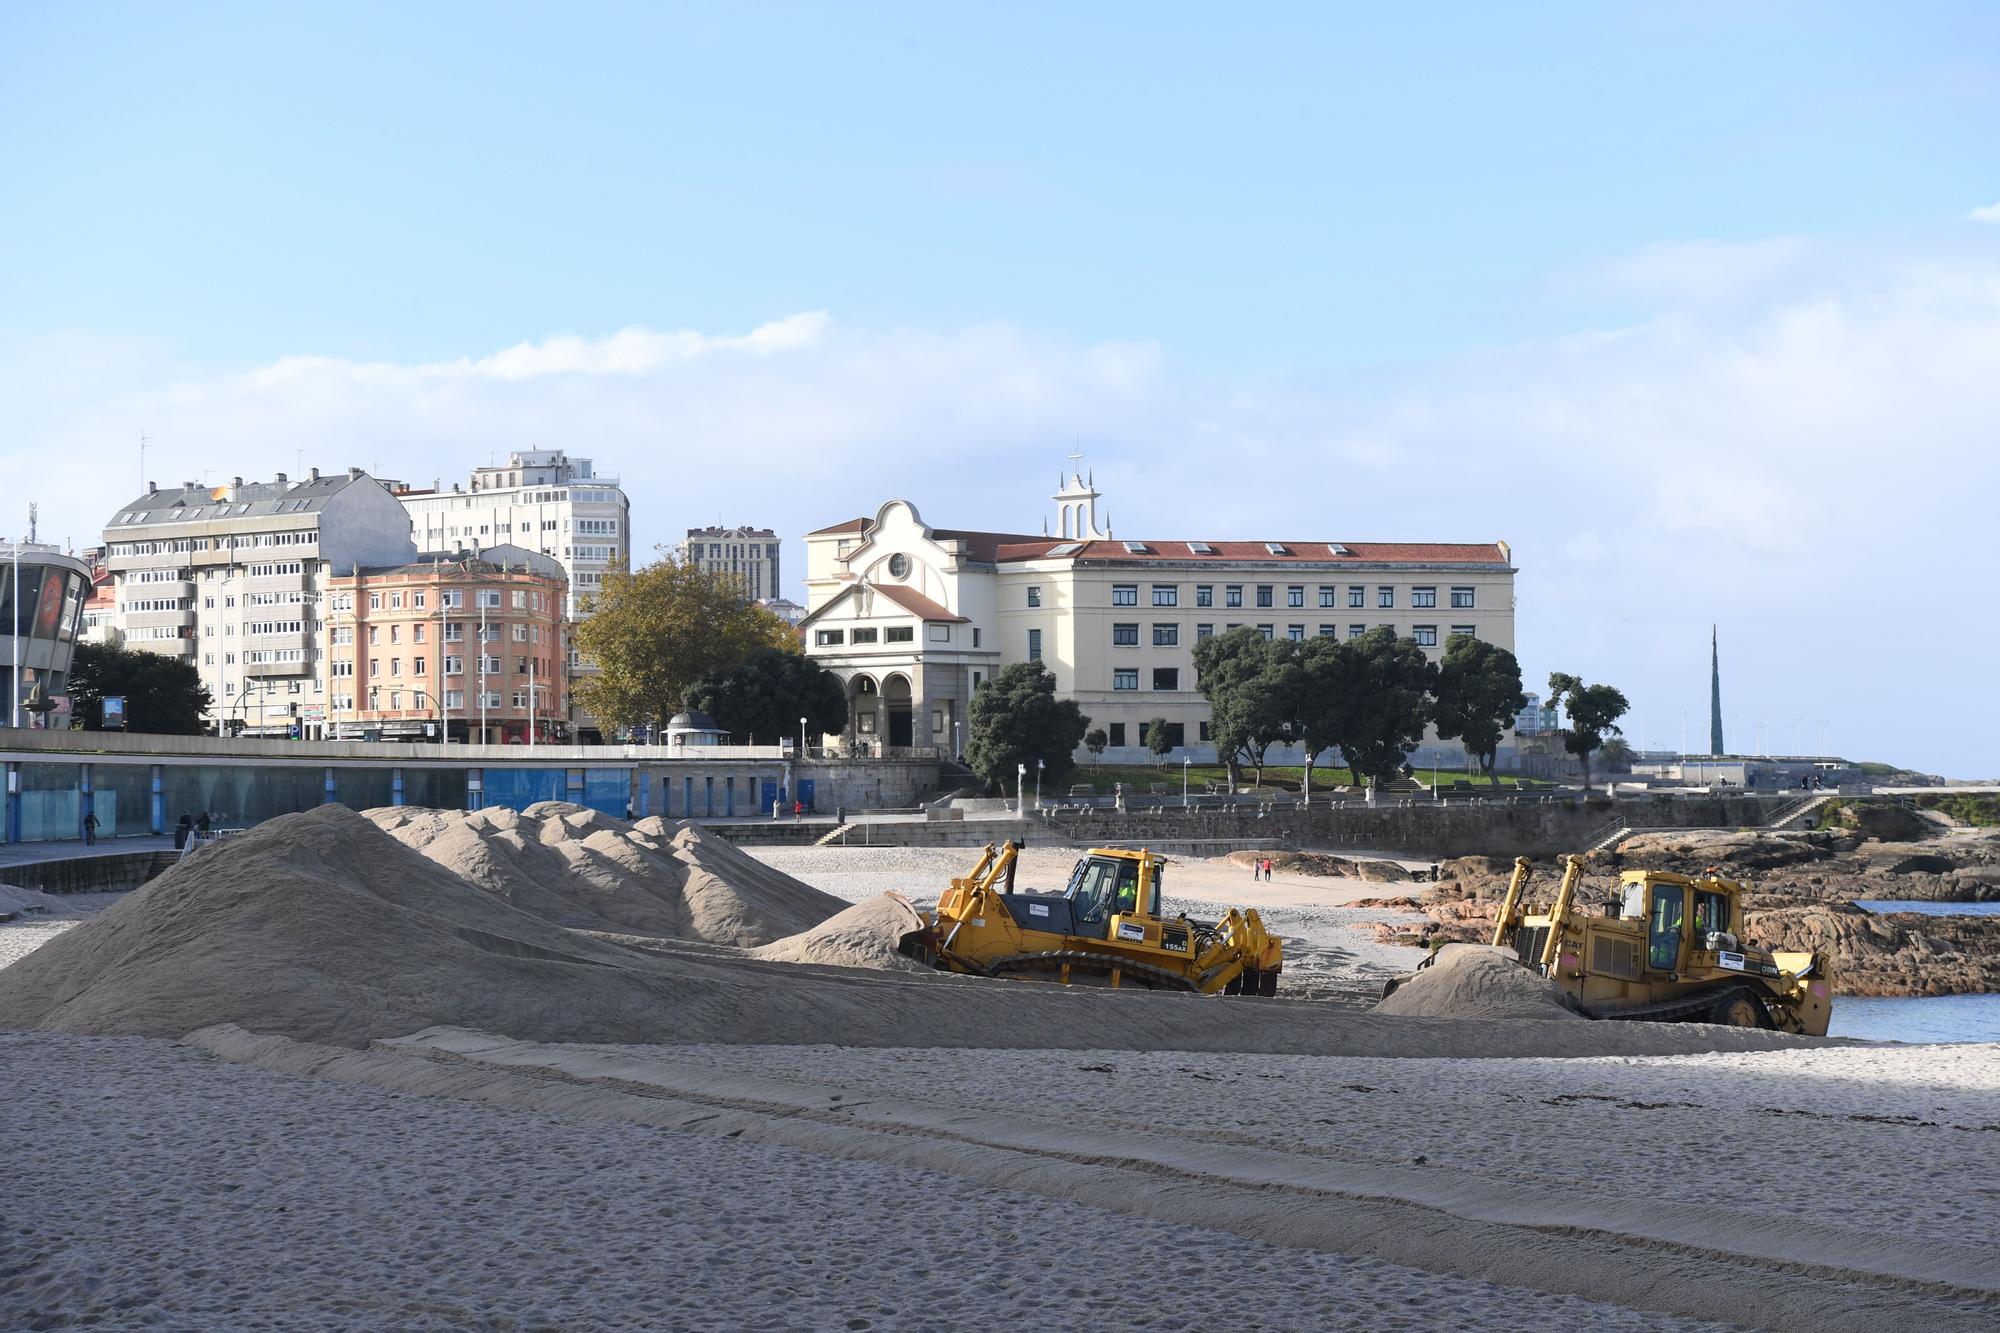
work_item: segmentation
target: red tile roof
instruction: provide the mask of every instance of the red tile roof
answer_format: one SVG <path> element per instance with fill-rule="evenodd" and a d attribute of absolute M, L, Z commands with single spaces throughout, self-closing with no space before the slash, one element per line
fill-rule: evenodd
<path fill-rule="evenodd" d="M 952 613 L 948 608 L 903 586 L 891 584 L 875 583 L 870 586 L 879 594 L 885 597 L 906 611 L 928 622 L 966 623 L 966 618 Z"/>
<path fill-rule="evenodd" d="M 974 560 L 991 564 L 996 560 L 998 551 L 1006 544 L 1035 543 L 1044 539 L 1030 534 L 1013 534 L 963 530 L 932 529 L 932 536 L 939 541 L 959 540 L 966 543 L 969 553 Z"/>
<path fill-rule="evenodd" d="M 1059 538 L 1038 538 L 1031 541 L 1012 541 L 997 548 L 997 562 L 1004 563 L 1047 558 L 1118 563 L 1199 562 L 1285 562 L 1306 564 L 1373 563 L 1488 565 L 1504 567 L 1510 562 L 1497 543 L 1378 543 L 1372 542 L 1280 541 L 1285 554 L 1273 554 L 1264 541 L 1214 541 L 1205 543 L 1213 553 L 1194 553 L 1187 540 L 1145 540 L 1146 551 L 1129 551 L 1124 540 L 1088 541 L 1066 555 L 1050 557 L 1050 551 L 1066 544 Z M 1348 554 L 1334 555 L 1329 545 L 1342 545 Z"/>
<path fill-rule="evenodd" d="M 812 531 L 807 536 L 848 533 L 857 533 L 863 531 L 870 521 L 865 518 L 857 518 Z"/>

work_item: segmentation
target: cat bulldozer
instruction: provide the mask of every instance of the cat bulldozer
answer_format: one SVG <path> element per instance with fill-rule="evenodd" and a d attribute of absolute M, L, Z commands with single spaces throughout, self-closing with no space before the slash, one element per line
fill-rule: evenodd
<path fill-rule="evenodd" d="M 970 875 L 954 879 L 921 930 L 904 939 L 903 951 L 942 970 L 983 976 L 1105 986 L 1247 996 L 1274 996 L 1282 965 L 1281 941 L 1265 932 L 1256 911 L 1232 910 L 1219 922 L 1164 915 L 1161 904 L 1166 858 L 1145 850 L 1093 848 L 1078 863 L 1060 893 L 1017 892 L 1014 883 L 1020 844 L 1011 841 L 998 849 L 988 844 Z"/>
<path fill-rule="evenodd" d="M 1541 913 L 1528 910 L 1529 859 L 1518 857 L 1496 925 L 1492 944 L 1513 950 L 1520 962 L 1559 983 L 1590 1017 L 1652 1021 L 1689 1021 L 1775 1029 L 1812 1036 L 1825 1035 L 1831 1014 L 1832 981 L 1827 959 L 1811 952 L 1764 951 L 1744 941 L 1745 883 L 1720 877 L 1712 870 L 1698 877 L 1656 870 L 1624 870 L 1616 896 L 1597 917 L 1579 912 L 1574 895 L 1583 869 L 1582 857 L 1569 856 L 1552 903 Z"/>

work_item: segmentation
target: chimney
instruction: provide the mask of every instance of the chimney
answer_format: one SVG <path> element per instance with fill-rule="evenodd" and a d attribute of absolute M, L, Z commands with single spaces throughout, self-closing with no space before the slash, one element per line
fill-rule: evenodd
<path fill-rule="evenodd" d="M 316 482 L 320 480 L 320 470 L 316 467 L 309 469 L 308 479 L 312 482 Z"/>
<path fill-rule="evenodd" d="M 359 479 L 362 475 L 362 469 L 356 466 L 351 466 L 347 469 L 347 473 L 350 480 Z"/>
<path fill-rule="evenodd" d="M 150 496 L 158 493 L 158 486 L 156 482 L 148 482 L 147 487 L 147 494 Z"/>
<path fill-rule="evenodd" d="M 288 484 L 287 474 L 282 472 L 278 472 L 275 477 L 275 485 L 284 486 Z"/>
<path fill-rule="evenodd" d="M 239 475 L 232 478 L 227 498 L 233 501 L 240 498 L 240 492 L 243 485 L 243 479 Z"/>

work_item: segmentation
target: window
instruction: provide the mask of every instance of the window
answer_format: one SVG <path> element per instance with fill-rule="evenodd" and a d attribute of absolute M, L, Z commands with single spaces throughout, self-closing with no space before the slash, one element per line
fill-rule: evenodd
<path fill-rule="evenodd" d="M 1365 604 L 1365 588 L 1358 586 L 1349 586 L 1347 605 L 1351 608 L 1362 608 Z"/>
<path fill-rule="evenodd" d="M 1109 746 L 1114 747 L 1123 747 L 1126 742 L 1126 724 L 1122 722 L 1113 722 L 1108 725 L 1109 739 Z"/>
<path fill-rule="evenodd" d="M 463 590 L 441 590 L 440 597 L 440 606 L 447 608 L 462 608 L 464 604 L 463 599 Z"/>
<path fill-rule="evenodd" d="M 878 639 L 878 629 L 871 627 L 857 627 L 852 630 L 850 642 L 855 645 L 876 643 Z"/>
<path fill-rule="evenodd" d="M 352 677 L 354 673 L 355 663 L 351 661 L 337 660 L 330 664 L 330 674 L 335 677 Z"/>
<path fill-rule="evenodd" d="M 476 594 L 476 607 L 490 609 L 500 609 L 502 604 L 502 598 L 500 590 L 478 590 Z"/>
<path fill-rule="evenodd" d="M 1179 642 L 1178 629 L 1178 624 L 1157 624 L 1153 624 L 1152 639 L 1154 646 L 1178 646 Z"/>
<path fill-rule="evenodd" d="M 1378 586 L 1378 608 L 1393 608 L 1395 604 L 1394 588 L 1390 586 Z"/>
<path fill-rule="evenodd" d="M 927 625 L 927 641 L 934 643 L 949 643 L 951 639 L 951 628 L 949 624 L 934 623 Z"/>
<path fill-rule="evenodd" d="M 1197 585 L 1195 589 L 1195 603 L 1197 607 L 1213 607 L 1213 585 Z"/>
<path fill-rule="evenodd" d="M 1274 589 L 1272 585 L 1257 585 L 1256 590 L 1256 607 L 1261 608 L 1269 608 L 1273 606 L 1273 599 Z"/>
<path fill-rule="evenodd" d="M 462 675 L 464 670 L 463 658 L 459 656 L 448 656 L 443 659 L 445 674 L 450 675 Z"/>
<path fill-rule="evenodd" d="M 1335 587 L 1328 585 L 1321 585 L 1318 590 L 1319 599 L 1318 604 L 1321 608 L 1330 608 L 1336 605 L 1335 597 L 1336 591 Z"/>
<path fill-rule="evenodd" d="M 381 609 L 382 601 L 380 592 L 371 592 L 369 595 L 369 609 Z"/>
<path fill-rule="evenodd" d="M 1137 646 L 1139 642 L 1139 625 L 1135 623 L 1114 623 L 1112 627 L 1112 642 L 1114 646 Z"/>
<path fill-rule="evenodd" d="M 1287 606 L 1293 608 L 1302 608 L 1305 604 L 1303 586 L 1293 585 L 1287 588 Z"/>
<path fill-rule="evenodd" d="M 400 625 L 392 623 L 389 627 L 389 642 L 392 644 L 397 644 L 401 642 L 400 631 Z"/>
<path fill-rule="evenodd" d="M 1197 642 L 1213 637 L 1214 633 L 1214 625 L 1210 623 L 1196 625 L 1196 638 Z"/>
<path fill-rule="evenodd" d="M 426 625 L 422 623 L 418 623 L 413 626 L 412 642 L 419 644 L 426 642 Z"/>
<path fill-rule="evenodd" d="M 1113 691 L 1136 691 L 1139 687 L 1139 671 L 1135 668 L 1116 669 L 1113 674 Z"/>
<path fill-rule="evenodd" d="M 1041 591 L 1039 585 L 1029 585 L 1026 590 L 1026 605 L 1030 608 L 1039 608 L 1041 604 Z"/>
<path fill-rule="evenodd" d="M 1137 585 L 1114 585 L 1112 591 L 1112 606 L 1138 606 L 1138 592 Z"/>
<path fill-rule="evenodd" d="M 1153 585 L 1151 590 L 1152 600 L 1152 605 L 1156 607 L 1173 607 L 1178 605 L 1178 585 Z"/>
<path fill-rule="evenodd" d="M 525 610 L 527 606 L 527 594 L 525 590 L 514 590 L 511 594 L 511 605 L 514 610 Z"/>
<path fill-rule="evenodd" d="M 403 605 L 403 594 L 399 591 L 389 593 L 388 603 L 389 609 L 402 609 Z"/>
<path fill-rule="evenodd" d="M 1199 739 L 1203 742 L 1207 742 L 1211 740 L 1210 727 L 1210 722 L 1204 721 L 1199 724 Z"/>
<path fill-rule="evenodd" d="M 1324 638 L 1337 638 L 1337 631 L 1335 625 L 1323 623 L 1318 626 L 1318 636 Z"/>
<path fill-rule="evenodd" d="M 914 626 L 892 626 L 884 628 L 883 637 L 885 643 L 909 643 L 914 641 Z"/>
<path fill-rule="evenodd" d="M 427 659 L 424 657 L 417 657 L 413 659 L 412 670 L 412 674 L 420 676 L 426 674 L 427 664 Z"/>
<path fill-rule="evenodd" d="M 1421 647 L 1435 647 L 1438 641 L 1437 634 L 1437 627 L 1433 625 L 1415 625 L 1412 632 L 1414 641 Z"/>
<path fill-rule="evenodd" d="M 1243 604 L 1243 590 L 1241 585 L 1226 585 L 1225 590 L 1225 606 L 1229 608 L 1240 608 Z"/>
<path fill-rule="evenodd" d="M 1364 624 L 1348 624 L 1347 631 L 1348 638 L 1353 639 L 1363 636 L 1367 631 L 1367 626 Z"/>
<path fill-rule="evenodd" d="M 427 594 L 423 591 L 414 591 L 411 595 L 411 605 L 413 609 L 424 609 L 427 604 Z"/>
<path fill-rule="evenodd" d="M 1453 637 L 1461 636 L 1472 638 L 1477 638 L 1476 627 L 1472 625 L 1452 625 L 1449 633 Z"/>
<path fill-rule="evenodd" d="M 843 644 L 845 640 L 845 631 L 840 629 L 820 629 L 815 632 L 815 646 L 834 646 Z"/>
<path fill-rule="evenodd" d="M 1411 607 L 1420 609 L 1435 608 L 1437 604 L 1437 595 L 1435 587 L 1420 587 L 1412 588 Z"/>
<path fill-rule="evenodd" d="M 1275 639 L 1275 627 L 1271 624 L 1259 624 L 1256 629 L 1264 639 L 1268 641 Z"/>
<path fill-rule="evenodd" d="M 1290 624 L 1287 628 L 1289 640 L 1296 642 L 1303 641 L 1305 637 L 1305 626 L 1301 624 Z"/>
<path fill-rule="evenodd" d="M 1152 674 L 1152 689 L 1157 690 L 1173 691 L 1179 689 L 1178 676 L 1179 678 L 1179 668 L 1154 668 Z"/>
<path fill-rule="evenodd" d="M 1038 628 L 1028 629 L 1027 636 L 1027 656 L 1029 661 L 1040 661 L 1042 657 L 1042 631 Z"/>

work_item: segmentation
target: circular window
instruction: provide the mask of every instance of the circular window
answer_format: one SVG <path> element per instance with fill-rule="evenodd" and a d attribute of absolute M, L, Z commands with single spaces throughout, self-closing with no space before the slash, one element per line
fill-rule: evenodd
<path fill-rule="evenodd" d="M 907 578 L 910 571 L 910 561 L 907 555 L 902 553 L 895 553 L 888 560 L 888 570 L 891 576 L 899 580 Z"/>

